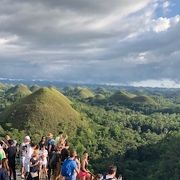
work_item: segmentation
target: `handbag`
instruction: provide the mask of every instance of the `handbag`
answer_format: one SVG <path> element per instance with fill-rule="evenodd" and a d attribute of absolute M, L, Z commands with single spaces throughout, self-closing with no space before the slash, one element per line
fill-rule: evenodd
<path fill-rule="evenodd" d="M 32 178 L 38 177 L 38 172 L 30 172 Z"/>

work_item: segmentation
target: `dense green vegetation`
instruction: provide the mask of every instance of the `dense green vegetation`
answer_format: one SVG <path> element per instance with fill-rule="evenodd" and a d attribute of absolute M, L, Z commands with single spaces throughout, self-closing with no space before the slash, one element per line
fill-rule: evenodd
<path fill-rule="evenodd" d="M 118 166 L 118 172 L 124 175 L 124 179 L 133 180 L 180 180 L 180 115 L 179 90 L 175 90 L 129 89 L 122 89 L 107 87 L 99 87 L 95 89 L 82 88 L 78 87 L 67 87 L 60 91 L 53 88 L 42 88 L 35 86 L 28 87 L 23 85 L 19 85 L 27 88 L 19 88 L 22 90 L 12 92 L 12 89 L 17 89 L 18 86 L 0 84 L 0 103 L 1 107 L 0 114 L 0 123 L 1 121 L 0 132 L 1 137 L 8 132 L 19 140 L 27 133 L 33 136 L 34 141 L 38 141 L 42 135 L 52 131 L 55 135 L 60 130 L 65 131 L 69 136 L 72 144 L 80 154 L 86 149 L 90 152 L 90 159 L 91 169 L 95 172 L 104 172 L 110 164 L 114 164 Z M 12 98 L 8 98 L 7 93 L 10 92 Z"/>

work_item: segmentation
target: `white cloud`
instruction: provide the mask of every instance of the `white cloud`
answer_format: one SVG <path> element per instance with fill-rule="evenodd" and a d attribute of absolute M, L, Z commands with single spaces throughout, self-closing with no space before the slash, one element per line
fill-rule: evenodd
<path fill-rule="evenodd" d="M 169 79 L 163 79 L 157 80 L 152 79 L 148 80 L 136 82 L 134 82 L 130 83 L 131 86 L 140 87 L 152 87 L 167 88 L 180 88 L 180 82 L 177 82 L 173 80 Z"/>
<path fill-rule="evenodd" d="M 152 22 L 152 27 L 153 31 L 157 33 L 161 32 L 166 31 L 170 28 L 174 26 L 180 22 L 180 15 L 176 15 L 176 16 L 169 18 L 160 17 L 157 19 L 153 19 Z"/>
<path fill-rule="evenodd" d="M 155 31 L 157 33 L 164 31 L 165 31 L 171 27 L 170 23 L 170 19 L 166 18 L 159 17 L 161 18 L 158 19 L 153 21 L 154 23 L 153 31 Z"/>
<path fill-rule="evenodd" d="M 18 36 L 14 35 L 12 36 L 8 36 L 0 37 L 0 46 L 10 44 L 17 42 L 18 38 Z"/>

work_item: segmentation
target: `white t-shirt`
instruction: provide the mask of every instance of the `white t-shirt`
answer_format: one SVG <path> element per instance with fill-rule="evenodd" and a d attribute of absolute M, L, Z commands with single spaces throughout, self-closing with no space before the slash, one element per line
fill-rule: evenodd
<path fill-rule="evenodd" d="M 26 159 L 31 159 L 32 155 L 34 150 L 33 149 L 29 144 L 27 147 L 27 150 L 25 155 L 25 159 L 28 158 Z"/>
<path fill-rule="evenodd" d="M 45 149 L 46 150 L 40 150 L 39 152 L 39 156 L 40 156 L 42 160 L 47 159 L 48 153 L 49 152 Z"/>
<path fill-rule="evenodd" d="M 30 144 L 29 143 L 25 143 L 23 142 L 20 147 L 21 156 L 24 157 L 26 156 L 27 150 L 29 148 Z"/>

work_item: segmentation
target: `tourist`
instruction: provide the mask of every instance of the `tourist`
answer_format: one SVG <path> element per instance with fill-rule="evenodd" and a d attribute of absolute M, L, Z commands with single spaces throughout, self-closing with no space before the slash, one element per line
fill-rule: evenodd
<path fill-rule="evenodd" d="M 41 150 L 42 146 L 46 146 L 46 137 L 44 135 L 41 139 L 41 141 L 39 143 L 39 147 Z"/>
<path fill-rule="evenodd" d="M 108 170 L 108 173 L 103 176 L 103 180 L 117 180 L 116 176 L 117 168 L 116 166 L 110 166 Z M 121 176 L 121 179 L 117 178 L 120 180 L 123 178 Z"/>
<path fill-rule="evenodd" d="M 3 140 L 6 150 L 9 146 L 9 140 L 11 140 L 11 137 L 7 134 L 6 134 Z"/>
<path fill-rule="evenodd" d="M 52 169 L 50 165 L 50 161 L 54 152 L 55 152 L 55 140 L 53 138 L 53 134 L 52 133 L 48 133 L 47 139 L 47 143 L 48 157 L 48 179 L 52 178 L 51 177 Z"/>
<path fill-rule="evenodd" d="M 0 144 L 0 160 L 4 159 L 5 157 L 6 159 L 6 155 L 5 152 L 3 148 L 4 143 L 1 141 Z"/>
<path fill-rule="evenodd" d="M 89 170 L 88 169 L 88 153 L 86 150 L 83 154 L 82 161 L 81 160 L 81 165 L 80 174 L 79 172 L 78 176 L 80 179 L 81 180 L 88 180 L 92 179 L 92 176 Z"/>
<path fill-rule="evenodd" d="M 65 144 L 67 139 L 68 139 L 68 136 L 63 134 L 63 133 L 61 130 L 58 135 L 55 139 L 55 145 L 59 144 L 63 144 L 61 143 Z"/>
<path fill-rule="evenodd" d="M 2 160 L 0 160 L 0 180 L 8 180 L 9 176 L 8 178 L 8 175 L 7 171 L 3 168 L 2 164 Z"/>
<path fill-rule="evenodd" d="M 69 144 L 66 140 L 65 146 L 62 148 L 61 153 L 61 164 L 63 164 L 64 160 L 68 158 L 69 156 Z"/>
<path fill-rule="evenodd" d="M 97 174 L 94 176 L 94 180 L 101 180 L 103 177 L 103 175 L 101 174 Z"/>
<path fill-rule="evenodd" d="M 8 164 L 8 160 L 9 159 L 6 158 L 2 159 L 2 168 L 6 171 L 9 178 L 10 180 L 10 169 Z"/>
<path fill-rule="evenodd" d="M 55 152 L 53 154 L 51 161 L 50 161 L 52 169 L 53 169 L 53 172 L 54 180 L 59 180 L 60 178 L 61 161 L 61 153 L 62 147 L 60 146 L 56 146 Z"/>
<path fill-rule="evenodd" d="M 76 180 L 77 174 L 79 173 L 80 169 L 80 162 L 78 158 L 77 159 L 77 155 L 76 151 L 72 150 L 70 152 L 70 157 L 64 161 L 63 166 L 62 164 L 61 173 L 63 177 L 64 175 L 65 179 L 66 180 Z"/>
<path fill-rule="evenodd" d="M 63 137 L 63 132 L 61 130 L 58 134 L 58 135 L 55 139 L 55 145 L 57 145 L 62 137 Z"/>
<path fill-rule="evenodd" d="M 10 177 L 11 177 L 13 173 L 13 179 L 16 180 L 16 168 L 15 170 L 16 166 L 16 161 L 15 161 L 17 149 L 16 150 L 16 146 L 14 146 L 14 142 L 13 140 L 9 140 L 9 146 L 7 150 L 8 163 L 10 170 Z"/>
<path fill-rule="evenodd" d="M 39 154 L 36 152 L 38 151 L 34 151 L 32 155 L 32 158 L 30 160 L 30 172 L 27 178 L 27 180 L 39 180 L 39 165 L 40 167 Z"/>
<path fill-rule="evenodd" d="M 20 151 L 21 161 L 21 178 L 24 178 L 25 176 L 25 158 L 27 153 L 27 149 L 31 148 L 30 147 L 30 144 L 31 140 L 29 136 L 25 136 L 24 140 L 20 147 Z"/>
<path fill-rule="evenodd" d="M 44 179 L 47 175 L 47 165 L 48 151 L 46 149 L 45 143 L 44 145 L 42 145 L 39 152 L 40 166 L 40 177 L 44 177 Z"/>

